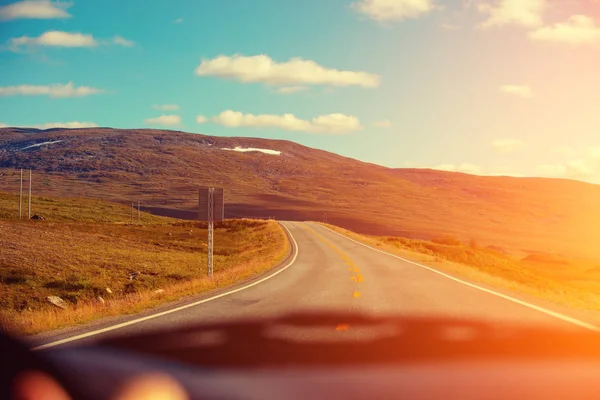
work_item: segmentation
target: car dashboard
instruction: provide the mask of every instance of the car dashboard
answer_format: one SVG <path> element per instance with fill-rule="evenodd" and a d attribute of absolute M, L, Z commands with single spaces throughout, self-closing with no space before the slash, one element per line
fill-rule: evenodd
<path fill-rule="evenodd" d="M 469 321 L 412 319 L 395 317 L 378 318 L 353 315 L 294 315 L 270 320 L 228 322 L 219 324 L 199 325 L 144 334 L 109 338 L 79 346 L 58 347 L 36 352 L 36 357 L 42 357 L 75 398 L 106 399 L 131 379 L 146 374 L 166 374 L 178 381 L 191 399 L 467 399 L 597 399 L 600 392 L 600 335 L 592 332 L 577 332 L 517 327 L 501 327 Z"/>

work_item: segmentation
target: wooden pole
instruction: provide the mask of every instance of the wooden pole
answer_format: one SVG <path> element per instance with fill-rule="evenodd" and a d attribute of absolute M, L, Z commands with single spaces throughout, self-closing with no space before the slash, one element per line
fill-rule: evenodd
<path fill-rule="evenodd" d="M 30 168 L 29 173 L 29 187 L 28 206 L 28 219 L 31 219 L 31 202 L 32 184 L 32 172 Z"/>
<path fill-rule="evenodd" d="M 19 219 L 23 218 L 22 217 L 22 203 L 23 185 L 23 169 L 20 169 L 20 182 L 19 201 L 19 208 L 18 206 L 19 214 Z"/>

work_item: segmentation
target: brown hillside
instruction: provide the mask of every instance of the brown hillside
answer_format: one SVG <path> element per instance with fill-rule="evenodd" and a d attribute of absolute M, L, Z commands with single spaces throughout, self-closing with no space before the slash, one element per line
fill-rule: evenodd
<path fill-rule="evenodd" d="M 94 197 L 125 202 L 140 198 L 145 208 L 156 213 L 193 218 L 197 185 L 214 185 L 226 188 L 226 217 L 254 216 L 296 220 L 322 220 L 327 212 L 327 222 L 364 233 L 429 239 L 446 235 L 455 236 L 464 242 L 474 239 L 482 246 L 494 245 L 526 255 L 531 252 L 600 258 L 600 186 L 567 180 L 531 178 L 488 177 L 421 169 L 392 169 L 347 158 L 287 141 L 250 138 L 232 138 L 147 129 L 127 130 L 105 128 L 44 130 L 5 128 L 0 130 L 0 191 L 15 193 L 18 189 L 17 168 L 32 168 L 34 172 L 34 190 L 39 195 Z M 238 146 L 282 151 L 280 156 L 256 152 L 245 153 L 221 150 Z M 52 141 L 60 142 L 27 148 L 32 145 Z"/>

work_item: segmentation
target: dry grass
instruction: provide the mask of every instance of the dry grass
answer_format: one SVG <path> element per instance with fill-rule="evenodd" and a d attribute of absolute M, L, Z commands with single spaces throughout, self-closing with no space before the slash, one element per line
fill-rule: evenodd
<path fill-rule="evenodd" d="M 322 224 L 333 230 L 364 243 L 414 261 L 423 263 L 442 271 L 493 287 L 524 293 L 560 304 L 585 310 L 600 310 L 600 265 L 594 261 L 577 259 L 568 260 L 563 257 L 540 253 L 534 253 L 522 259 L 518 259 L 488 247 L 479 247 L 474 239 L 467 245 L 462 244 L 458 239 L 448 236 L 435 241 L 416 240 L 397 237 L 384 237 L 363 235 L 331 225 Z"/>
<path fill-rule="evenodd" d="M 285 234 L 276 221 L 229 220 L 215 225 L 214 280 L 206 279 L 206 223 L 186 222 L 144 215 L 144 220 L 156 222 L 144 225 L 132 225 L 110 222 L 94 222 L 96 215 L 81 212 L 78 221 L 69 221 L 73 215 L 62 218 L 62 222 L 13 220 L 0 222 L 0 313 L 4 324 L 21 334 L 30 334 L 87 322 L 104 316 L 136 312 L 179 297 L 225 286 L 271 268 L 284 257 L 288 249 Z M 68 303 L 68 309 L 63 311 L 48 303 L 46 298 L 51 295 L 59 296 Z M 57 199 L 59 209 L 69 208 L 67 203 Z M 121 206 L 105 204 L 106 209 Z M 104 305 L 97 299 L 98 295 L 105 300 Z M 155 294 L 156 289 L 164 289 L 163 293 Z"/>
<path fill-rule="evenodd" d="M 282 220 L 323 220 L 327 212 L 327 222 L 364 234 L 398 236 L 430 240 L 441 235 L 455 236 L 465 243 L 475 236 L 482 246 L 496 245 L 515 255 L 532 250 L 559 253 L 569 257 L 600 258 L 598 253 L 600 209 L 600 186 L 561 179 L 520 178 L 480 176 L 421 169 L 392 169 L 366 163 L 285 141 L 250 138 L 231 138 L 146 129 L 132 130 L 93 128 L 88 129 L 35 131 L 13 128 L 0 128 L 0 191 L 18 193 L 18 168 L 33 168 L 34 195 L 92 197 L 125 202 L 140 198 L 144 204 L 166 215 L 182 217 L 195 207 L 198 185 L 212 185 L 225 188 L 227 203 L 226 212 L 229 217 L 274 216 Z M 281 156 L 223 151 L 238 146 L 281 150 Z M 60 143 L 21 150 L 35 143 L 58 140 Z"/>
<path fill-rule="evenodd" d="M 94 199 L 48 197 L 32 196 L 32 215 L 36 214 L 51 222 L 66 222 L 71 221 L 109 223 L 131 223 L 132 217 L 132 206 Z M 0 192 L 0 220 L 17 220 L 19 200 L 18 195 Z M 140 224 L 163 224 L 176 221 L 173 219 L 140 212 Z M 22 202 L 22 218 L 27 220 L 27 195 L 24 191 Z M 137 209 L 133 209 L 133 217 L 134 223 L 138 223 L 138 216 Z"/>

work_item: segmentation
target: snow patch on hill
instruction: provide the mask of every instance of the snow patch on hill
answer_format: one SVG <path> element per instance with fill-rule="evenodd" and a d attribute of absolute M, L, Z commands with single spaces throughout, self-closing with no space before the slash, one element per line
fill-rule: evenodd
<path fill-rule="evenodd" d="M 62 142 L 62 140 L 58 140 L 54 141 L 50 141 L 34 144 L 23 148 L 20 150 L 24 150 L 36 147 L 40 147 L 40 146 L 52 144 Z"/>
<path fill-rule="evenodd" d="M 281 155 L 281 151 L 274 150 L 270 149 L 252 148 L 244 148 L 240 146 L 238 146 L 232 149 L 230 148 L 222 148 L 222 150 L 232 151 L 243 152 L 261 152 L 266 154 L 277 155 Z"/>

